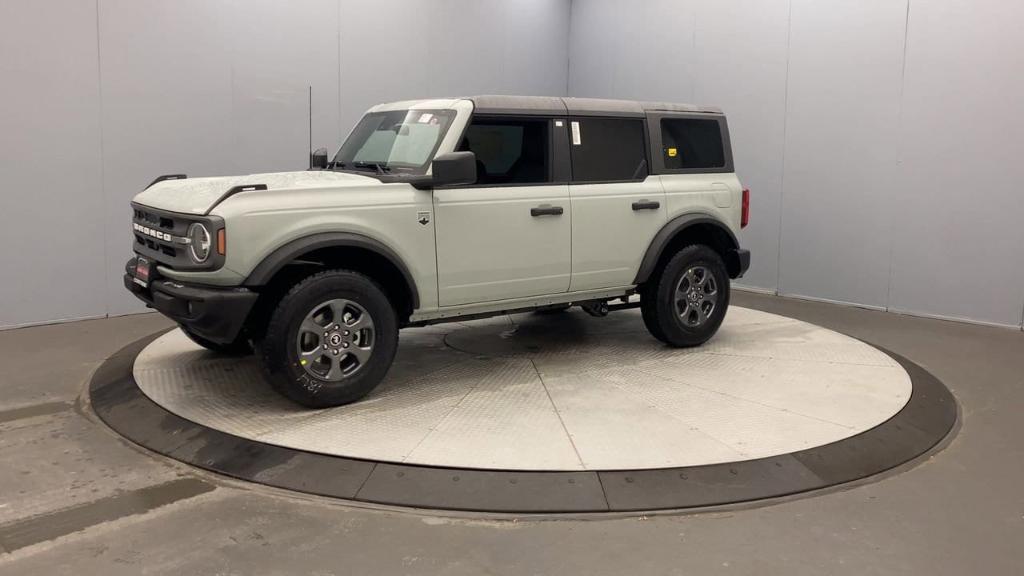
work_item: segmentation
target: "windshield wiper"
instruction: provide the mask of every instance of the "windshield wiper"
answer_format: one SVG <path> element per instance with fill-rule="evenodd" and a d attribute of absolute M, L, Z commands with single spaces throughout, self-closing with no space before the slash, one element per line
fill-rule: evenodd
<path fill-rule="evenodd" d="M 391 168 L 387 166 L 383 163 L 375 162 L 357 162 L 353 165 L 357 168 L 374 168 L 378 175 L 382 175 L 387 173 L 391 171 Z"/>

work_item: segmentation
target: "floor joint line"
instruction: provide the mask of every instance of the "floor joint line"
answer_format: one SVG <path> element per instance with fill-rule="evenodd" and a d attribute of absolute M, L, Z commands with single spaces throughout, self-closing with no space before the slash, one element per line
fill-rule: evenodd
<path fill-rule="evenodd" d="M 471 393 L 479 387 L 479 381 L 471 386 L 450 409 L 445 412 L 436 422 L 435 426 L 428 430 L 424 436 L 415 444 L 411 450 L 402 457 L 401 462 L 406 463 L 408 459 L 425 441 L 432 434 L 436 431 L 437 427 L 447 419 L 465 400 Z"/>
<path fill-rule="evenodd" d="M 529 360 L 536 373 L 538 378 L 561 425 L 571 445 L 579 463 L 581 470 L 587 470 L 586 466 L 572 437 L 568 430 L 560 412 L 554 402 L 543 378 L 533 359 L 531 357 Z"/>
<path fill-rule="evenodd" d="M 788 414 L 793 414 L 808 419 L 835 425 L 847 429 L 856 429 L 857 426 L 852 426 L 806 414 L 785 408 L 781 408 L 755 400 L 723 392 L 719 390 L 708 388 L 695 384 L 644 371 L 634 366 L 633 369 L 640 373 L 654 378 L 658 378 L 700 390 L 704 392 L 721 396 L 767 408 Z"/>
<path fill-rule="evenodd" d="M 369 472 L 360 484 L 358 488 L 353 494 L 352 499 L 358 500 L 360 494 L 367 483 L 375 471 L 379 464 L 378 462 L 373 462 L 371 468 Z"/>
<path fill-rule="evenodd" d="M 655 410 L 665 415 L 671 419 L 680 422 L 694 430 L 716 442 L 722 446 L 737 453 L 741 457 L 749 458 L 750 455 L 740 450 L 734 446 L 701 428 L 683 420 L 671 413 L 656 405 L 649 405 Z M 596 374 L 594 377 L 628 394 L 629 390 L 615 382 L 602 377 Z M 655 375 L 650 375 L 639 370 L 634 367 L 630 367 L 642 373 L 675 383 L 676 381 Z M 688 384 L 680 383 L 686 386 L 693 387 Z M 633 390 L 634 395 L 638 394 Z"/>

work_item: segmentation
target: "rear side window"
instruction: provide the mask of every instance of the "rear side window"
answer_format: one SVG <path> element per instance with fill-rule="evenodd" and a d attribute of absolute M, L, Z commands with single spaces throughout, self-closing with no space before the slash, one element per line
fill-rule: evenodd
<path fill-rule="evenodd" d="M 571 123 L 571 146 L 572 180 L 576 182 L 604 182 L 641 180 L 647 176 L 648 170 L 645 147 L 643 121 L 639 119 L 595 118 L 572 118 Z"/>
<path fill-rule="evenodd" d="M 467 130 L 458 150 L 474 152 L 477 162 L 478 185 L 520 184 L 540 184 L 550 181 L 548 119 L 514 119 L 474 118 Z"/>
<path fill-rule="evenodd" d="M 702 169 L 723 168 L 726 162 L 720 122 L 711 119 L 674 118 L 676 119 L 663 118 L 660 123 L 662 138 L 661 152 L 665 168 L 670 170 L 677 169 Z"/>

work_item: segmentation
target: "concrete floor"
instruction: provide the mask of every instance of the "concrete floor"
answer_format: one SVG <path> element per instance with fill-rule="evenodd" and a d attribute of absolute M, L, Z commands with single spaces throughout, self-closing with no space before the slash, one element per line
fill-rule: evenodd
<path fill-rule="evenodd" d="M 548 574 L 1019 574 L 1024 563 L 1024 419 L 1024 333 L 737 292 L 735 303 L 813 322 L 876 343 L 925 366 L 949 386 L 962 404 L 962 429 L 943 452 L 898 474 L 838 491 L 751 507 L 693 514 L 574 519 L 507 518 L 498 520 L 355 507 L 214 477 L 150 455 L 115 436 L 76 402 L 91 371 L 120 346 L 169 325 L 155 314 L 0 332 L 0 574 Z"/>

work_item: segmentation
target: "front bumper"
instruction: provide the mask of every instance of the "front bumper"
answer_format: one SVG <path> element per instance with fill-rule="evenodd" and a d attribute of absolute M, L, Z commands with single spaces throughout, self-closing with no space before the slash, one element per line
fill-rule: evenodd
<path fill-rule="evenodd" d="M 727 268 L 730 278 L 734 279 L 742 277 L 749 268 L 750 262 L 750 251 L 745 249 L 737 248 L 729 252 L 726 263 Z"/>
<path fill-rule="evenodd" d="M 157 273 L 146 288 L 135 282 L 132 272 L 135 268 L 136 258 L 132 258 L 126 265 L 126 272 L 123 279 L 126 288 L 149 306 L 186 327 L 195 334 L 217 343 L 228 344 L 236 339 L 258 297 L 257 293 L 245 288 L 222 288 L 185 284 L 160 277 Z"/>

